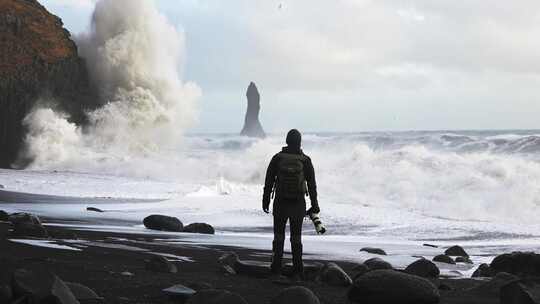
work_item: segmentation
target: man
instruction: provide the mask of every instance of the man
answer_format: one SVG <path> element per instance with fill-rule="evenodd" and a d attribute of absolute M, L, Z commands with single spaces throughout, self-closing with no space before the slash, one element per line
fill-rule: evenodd
<path fill-rule="evenodd" d="M 282 151 L 273 156 L 267 170 L 262 203 L 264 212 L 269 213 L 271 193 L 275 193 L 274 206 L 273 204 L 274 230 L 273 251 L 271 268 L 273 274 L 279 275 L 281 272 L 283 252 L 285 237 L 285 230 L 288 219 L 290 223 L 290 238 L 293 260 L 293 276 L 303 278 L 303 270 L 302 253 L 303 249 L 301 239 L 303 219 L 306 214 L 306 206 L 305 195 L 309 193 L 311 204 L 311 212 L 316 213 L 320 212 L 318 204 L 314 170 L 311 160 L 301 149 L 301 135 L 298 130 L 293 129 L 288 132 L 286 139 L 287 146 L 282 148 Z"/>

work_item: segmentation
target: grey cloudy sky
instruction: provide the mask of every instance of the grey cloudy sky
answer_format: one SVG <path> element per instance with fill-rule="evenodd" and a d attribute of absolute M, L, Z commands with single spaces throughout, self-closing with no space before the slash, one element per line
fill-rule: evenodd
<path fill-rule="evenodd" d="M 183 79 L 194 81 L 201 87 L 203 95 L 199 103 L 199 124 L 191 130 L 198 132 L 235 132 L 241 130 L 245 108 L 245 90 L 250 81 L 256 81 L 262 96 L 261 124 L 269 131 L 276 132 L 294 127 L 314 131 L 341 131 L 435 129 L 540 129 L 540 38 L 540 0 L 470 0 L 466 1 L 444 0 L 437 1 L 427 0 L 396 1 L 386 0 L 314 0 L 275 1 L 231 0 L 157 0 L 160 11 L 179 29 L 185 32 L 187 53 Z M 75 33 L 87 30 L 94 0 L 47 0 L 42 3 L 63 19 L 67 28 Z"/>

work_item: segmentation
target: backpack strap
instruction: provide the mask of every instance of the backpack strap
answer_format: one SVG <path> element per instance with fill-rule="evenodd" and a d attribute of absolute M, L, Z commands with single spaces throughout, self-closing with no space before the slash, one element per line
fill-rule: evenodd
<path fill-rule="evenodd" d="M 277 153 L 280 157 L 281 158 L 292 160 L 299 160 L 303 162 L 307 160 L 307 155 L 306 157 L 303 153 L 301 154 L 294 154 L 282 152 Z"/>

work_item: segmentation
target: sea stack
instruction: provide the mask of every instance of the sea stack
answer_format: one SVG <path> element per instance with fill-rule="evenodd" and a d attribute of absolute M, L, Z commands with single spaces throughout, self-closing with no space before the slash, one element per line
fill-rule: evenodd
<path fill-rule="evenodd" d="M 247 99 L 247 109 L 245 117 L 245 121 L 244 126 L 241 132 L 241 135 L 251 137 L 255 137 L 264 138 L 266 135 L 263 129 L 259 120 L 260 104 L 260 95 L 256 86 L 254 82 L 250 82 L 246 93 Z"/>
<path fill-rule="evenodd" d="M 77 47 L 72 39 L 70 34 L 63 26 L 61 19 L 50 13 L 35 0 L 1 0 L 0 6 L 0 167 L 7 168 L 12 166 L 22 146 L 25 131 L 22 125 L 22 121 L 40 98 L 49 105 L 53 105 L 59 110 L 69 114 L 73 122 L 81 122 L 85 119 L 84 110 L 93 107 L 97 100 L 89 83 L 89 79 L 84 61 L 78 55 Z"/>

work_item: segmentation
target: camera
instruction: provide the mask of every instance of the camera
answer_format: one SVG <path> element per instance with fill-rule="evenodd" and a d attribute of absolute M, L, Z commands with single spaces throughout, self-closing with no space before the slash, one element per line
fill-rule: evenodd
<path fill-rule="evenodd" d="M 326 229 L 322 222 L 320 218 L 319 213 L 315 213 L 311 211 L 311 207 L 307 212 L 307 214 L 313 223 L 315 227 L 317 234 L 324 234 L 326 231 Z"/>

